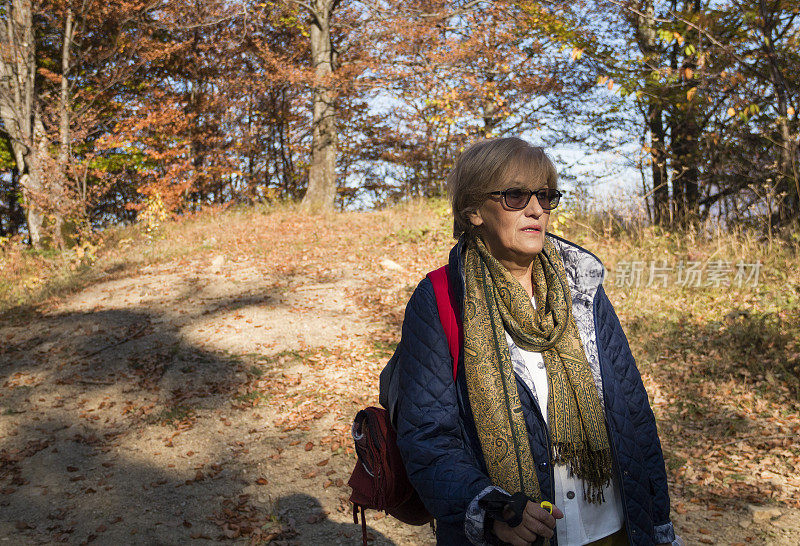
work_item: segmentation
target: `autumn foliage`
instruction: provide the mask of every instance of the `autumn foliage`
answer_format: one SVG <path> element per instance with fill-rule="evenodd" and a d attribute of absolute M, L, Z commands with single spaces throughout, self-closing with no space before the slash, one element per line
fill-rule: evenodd
<path fill-rule="evenodd" d="M 381 205 L 417 196 L 442 194 L 445 174 L 465 145 L 485 136 L 520 135 L 547 146 L 573 145 L 587 158 L 612 151 L 623 158 L 621 166 L 642 172 L 641 195 L 649 222 L 678 228 L 717 217 L 729 223 L 749 223 L 772 234 L 784 231 L 800 213 L 798 170 L 798 47 L 797 2 L 676 2 L 617 0 L 563 2 L 455 0 L 339 0 L 232 2 L 14 0 L 1 10 L 0 111 L 0 236 L 23 238 L 32 244 L 73 244 L 101 226 L 134 220 L 151 199 L 162 203 L 170 213 L 180 214 L 214 204 L 299 200 L 313 210 Z M 576 184 L 590 188 L 592 181 L 581 177 Z"/>

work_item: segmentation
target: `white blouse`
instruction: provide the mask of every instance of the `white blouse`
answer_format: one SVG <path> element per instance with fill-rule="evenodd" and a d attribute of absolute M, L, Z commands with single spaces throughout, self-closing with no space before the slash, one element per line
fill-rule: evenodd
<path fill-rule="evenodd" d="M 612 534 L 623 527 L 624 521 L 622 502 L 617 479 L 613 476 L 610 484 L 603 489 L 605 501 L 599 504 L 587 502 L 584 498 L 582 479 L 575 477 L 570 477 L 567 465 L 557 464 L 554 468 L 555 504 L 564 514 L 564 518 L 557 521 L 556 530 L 558 543 L 565 545 L 584 545 Z M 547 404 L 549 390 L 546 369 L 541 353 L 528 351 L 517 346 L 506 331 L 506 337 L 515 371 L 533 392 L 545 421 L 548 419 Z"/>

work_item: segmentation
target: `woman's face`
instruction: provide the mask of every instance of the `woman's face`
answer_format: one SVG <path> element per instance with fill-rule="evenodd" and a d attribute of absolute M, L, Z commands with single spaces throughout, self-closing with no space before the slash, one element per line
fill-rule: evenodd
<path fill-rule="evenodd" d="M 543 210 L 534 194 L 523 210 L 515 210 L 507 208 L 502 196 L 489 196 L 474 213 L 470 214 L 470 220 L 473 225 L 477 226 L 490 253 L 501 262 L 511 263 L 527 266 L 543 248 L 545 233 L 549 219 L 549 211 Z M 543 183 L 537 184 L 525 179 L 526 177 L 517 174 L 509 177 L 503 189 L 523 188 L 535 191 L 547 186 Z"/>

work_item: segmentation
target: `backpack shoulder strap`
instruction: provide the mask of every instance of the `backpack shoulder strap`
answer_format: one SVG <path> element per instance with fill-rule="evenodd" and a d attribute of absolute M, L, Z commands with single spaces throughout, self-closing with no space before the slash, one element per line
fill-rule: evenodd
<path fill-rule="evenodd" d="M 456 380 L 457 375 L 460 347 L 461 325 L 456 315 L 454 301 L 453 292 L 448 279 L 448 266 L 443 266 L 427 274 L 433 285 L 437 303 L 437 307 L 440 319 L 447 338 L 450 354 L 453 361 L 453 379 Z"/>

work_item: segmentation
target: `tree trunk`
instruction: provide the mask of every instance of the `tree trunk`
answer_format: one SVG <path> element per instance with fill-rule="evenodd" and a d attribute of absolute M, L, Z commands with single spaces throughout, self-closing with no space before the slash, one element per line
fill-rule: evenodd
<path fill-rule="evenodd" d="M 684 46 L 676 42 L 673 48 L 671 62 L 672 69 L 679 71 L 680 85 L 676 86 L 679 94 L 669 111 L 669 121 L 672 157 L 671 164 L 672 169 L 673 209 L 677 221 L 685 225 L 696 220 L 699 216 L 699 185 L 700 141 L 701 129 L 698 123 L 698 115 L 693 101 L 689 100 L 687 93 L 693 86 L 687 74 L 696 70 L 696 62 L 682 53 Z M 700 8 L 700 0 L 689 0 L 684 5 L 684 12 L 688 14 L 696 13 Z"/>
<path fill-rule="evenodd" d="M 488 97 L 484 100 L 483 107 L 483 113 L 482 115 L 484 124 L 482 130 L 482 136 L 485 138 L 489 138 L 500 121 L 497 113 L 498 109 L 495 101 Z"/>
<path fill-rule="evenodd" d="M 700 172 L 699 165 L 701 160 L 700 153 L 700 141 L 702 134 L 695 100 L 689 100 L 689 91 L 694 87 L 692 78 L 687 75 L 697 70 L 697 64 L 693 55 L 684 58 L 683 69 L 685 73 L 681 76 L 685 83 L 681 90 L 683 94 L 682 100 L 685 100 L 686 123 L 685 127 L 686 131 L 685 137 L 686 151 L 684 167 L 686 174 L 685 187 L 687 214 L 693 221 L 699 218 L 699 196 Z M 693 14 L 698 13 L 701 9 L 701 0 L 693 0 L 687 3 L 687 11 Z M 697 36 L 698 44 L 702 38 L 698 31 Z"/>
<path fill-rule="evenodd" d="M 42 204 L 47 198 L 41 165 L 43 154 L 47 153 L 46 140 L 28 148 L 18 143 L 14 142 L 12 146 L 16 163 L 22 166 L 19 184 L 23 195 L 26 220 L 30 243 L 35 248 L 41 248 L 44 232 L 45 209 Z"/>
<path fill-rule="evenodd" d="M 331 19 L 339 0 L 314 0 L 311 4 L 312 11 L 310 29 L 311 56 L 314 69 L 314 77 L 312 93 L 313 110 L 312 145 L 308 187 L 302 203 L 304 208 L 311 210 L 333 210 L 337 186 L 336 173 L 337 148 L 338 144 L 336 125 L 335 96 L 331 86 L 334 69 L 334 52 L 331 41 Z"/>
<path fill-rule="evenodd" d="M 69 70 L 71 44 L 73 37 L 73 14 L 72 10 L 68 8 L 63 42 L 62 47 L 61 80 L 59 110 L 60 115 L 59 134 L 60 139 L 59 160 L 59 168 L 63 170 L 65 180 L 66 178 L 66 167 L 70 152 L 70 127 L 69 94 L 68 76 Z"/>
<path fill-rule="evenodd" d="M 653 219 L 656 224 L 664 226 L 671 222 L 666 149 L 666 133 L 663 121 L 663 90 L 658 83 L 650 83 L 649 78 L 645 84 L 646 107 L 645 114 L 645 123 L 650 136 L 650 157 L 653 188 L 652 193 L 654 214 Z M 642 0 L 635 12 L 627 12 L 635 29 L 635 34 L 638 46 L 644 57 L 648 71 L 660 70 L 663 52 L 660 48 L 657 36 L 653 0 Z"/>
<path fill-rule="evenodd" d="M 699 161 L 699 130 L 694 110 L 688 106 L 683 108 L 677 105 L 670 110 L 670 129 L 672 158 L 671 162 L 672 172 L 673 200 L 673 208 L 676 220 L 684 225 L 698 218 L 699 211 L 698 207 L 699 197 L 698 185 L 699 173 L 698 165 Z"/>
<path fill-rule="evenodd" d="M 663 112 L 660 105 L 650 104 L 648 108 L 648 126 L 650 134 L 650 155 L 653 190 L 653 198 L 654 222 L 658 225 L 664 226 L 670 223 L 668 177 L 666 163 L 665 139 L 666 135 L 663 123 Z"/>
<path fill-rule="evenodd" d="M 64 249 L 63 224 L 63 215 L 66 197 L 65 192 L 69 175 L 69 167 L 71 136 L 70 126 L 69 87 L 68 79 L 70 64 L 71 45 L 74 33 L 72 8 L 67 9 L 62 49 L 61 70 L 61 80 L 59 104 L 59 138 L 60 144 L 58 158 L 58 176 L 54 179 L 53 195 L 55 202 L 55 209 L 54 238 L 60 248 Z"/>
<path fill-rule="evenodd" d="M 18 197 L 19 191 L 19 181 L 20 175 L 16 165 L 12 165 L 8 172 L 8 184 L 5 188 L 3 197 L 5 201 L 5 206 L 7 210 L 5 217 L 5 226 L 0 220 L 0 236 L 13 235 L 19 232 L 20 228 L 26 225 L 25 212 Z M 4 140 L 9 150 L 11 150 L 11 142 L 6 135 L 0 134 L 0 140 Z"/>
<path fill-rule="evenodd" d="M 487 93 L 483 100 L 482 110 L 483 125 L 481 137 L 487 138 L 491 136 L 494 130 L 501 121 L 498 111 L 499 110 L 496 98 Z M 492 83 L 493 79 L 490 75 L 485 77 L 487 83 Z"/>
<path fill-rule="evenodd" d="M 35 88 L 36 66 L 31 0 L 14 0 L 5 2 L 6 25 L 0 29 L 0 43 L 4 50 L 4 55 L 0 56 L 0 116 L 11 141 L 13 154 L 20 174 L 20 186 L 22 190 L 31 245 L 38 248 L 41 244 L 44 216 L 42 205 L 46 196 L 39 163 L 41 156 L 37 121 Z"/>
<path fill-rule="evenodd" d="M 776 22 L 776 13 L 769 10 L 764 0 L 759 0 L 759 8 L 763 25 L 762 30 L 764 38 L 762 46 L 769 63 L 769 78 L 774 90 L 777 103 L 778 118 L 777 122 L 778 130 L 778 171 L 777 190 L 779 194 L 786 194 L 778 203 L 778 222 L 782 224 L 795 219 L 800 213 L 800 183 L 797 170 L 797 148 L 796 143 L 791 134 L 788 122 L 788 86 L 778 61 L 774 43 L 774 38 Z"/>

